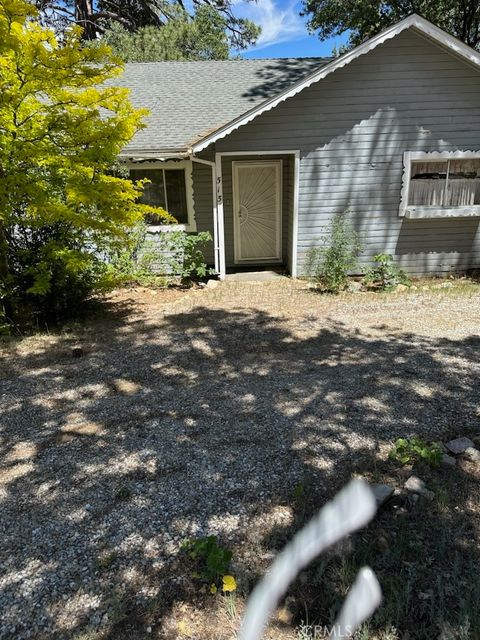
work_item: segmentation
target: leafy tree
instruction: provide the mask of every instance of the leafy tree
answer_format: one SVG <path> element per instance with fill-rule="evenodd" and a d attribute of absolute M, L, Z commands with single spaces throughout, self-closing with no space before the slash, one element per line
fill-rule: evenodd
<path fill-rule="evenodd" d="M 153 26 L 162 28 L 172 22 L 194 22 L 198 13 L 202 13 L 201 19 L 204 20 L 206 14 L 200 11 L 205 8 L 209 9 L 208 17 L 215 15 L 228 35 L 229 46 L 238 49 L 243 49 L 254 43 L 260 34 L 260 29 L 250 20 L 236 16 L 233 8 L 236 0 L 191 0 L 192 11 L 187 10 L 184 0 L 61 0 L 32 0 L 39 10 L 42 23 L 54 27 L 57 32 L 64 33 L 67 27 L 73 23 L 82 27 L 84 39 L 93 40 L 105 32 L 111 22 L 116 22 L 129 31 L 136 31 L 142 27 Z"/>
<path fill-rule="evenodd" d="M 309 16 L 308 29 L 313 32 L 317 30 L 321 41 L 349 31 L 348 47 L 354 47 L 384 29 L 413 13 L 421 15 L 474 48 L 480 49 L 480 3 L 476 0 L 392 0 L 388 2 L 380 0 L 310 0 L 304 0 L 303 15 Z"/>
<path fill-rule="evenodd" d="M 106 43 L 111 47 L 113 52 L 125 62 L 147 62 L 163 60 L 204 60 L 213 59 L 220 60 L 229 58 L 229 44 L 225 29 L 225 19 L 209 6 L 201 6 L 192 20 L 183 12 L 178 12 L 178 17 L 167 22 L 163 27 L 149 26 L 141 27 L 137 31 L 131 32 L 117 22 L 113 22 L 102 36 L 102 42 Z"/>
<path fill-rule="evenodd" d="M 76 27 L 66 33 L 61 47 L 51 30 L 41 26 L 34 20 L 35 10 L 26 0 L 0 0 L 0 306 L 11 316 L 20 303 L 27 301 L 33 307 L 45 309 L 49 306 L 68 306 L 68 297 L 61 299 L 66 290 L 82 292 L 97 280 L 101 262 L 98 257 L 98 247 L 107 241 L 121 241 L 127 229 L 152 208 L 137 203 L 143 182 L 134 183 L 111 170 L 120 151 L 142 125 L 143 110 L 134 110 L 128 98 L 128 91 L 112 86 L 112 79 L 121 72 L 121 66 L 105 45 L 93 47 L 81 44 L 81 29 Z M 162 210 L 152 209 L 156 213 L 168 217 Z M 55 301 L 47 297 L 56 291 Z"/>

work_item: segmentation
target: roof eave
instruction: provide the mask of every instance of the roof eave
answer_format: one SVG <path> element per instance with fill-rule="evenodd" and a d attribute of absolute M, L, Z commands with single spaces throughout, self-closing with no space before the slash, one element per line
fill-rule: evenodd
<path fill-rule="evenodd" d="M 175 158 L 184 159 L 191 156 L 191 149 L 187 148 L 159 149 L 127 149 L 129 148 L 123 150 L 119 155 L 120 160 L 136 162 L 147 160 L 151 161 L 156 160 L 160 161 Z"/>
<path fill-rule="evenodd" d="M 384 42 L 395 37 L 407 29 L 412 28 L 478 68 L 480 68 L 480 54 L 470 47 L 415 13 L 378 34 L 345 54 L 335 59 L 317 71 L 296 83 L 276 96 L 264 102 L 205 137 L 192 146 L 193 153 L 199 152 L 218 140 L 227 136 L 235 130 L 251 121 L 263 113 L 273 108 L 282 102 L 295 95 L 361 56 L 371 51 Z"/>

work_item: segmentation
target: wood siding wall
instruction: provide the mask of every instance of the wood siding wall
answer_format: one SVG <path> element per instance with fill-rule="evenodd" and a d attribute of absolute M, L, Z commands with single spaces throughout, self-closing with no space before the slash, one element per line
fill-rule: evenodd
<path fill-rule="evenodd" d="M 213 239 L 214 235 L 212 180 L 212 170 L 210 166 L 201 164 L 193 161 L 193 186 L 194 214 L 198 232 L 209 231 Z M 214 249 L 212 241 L 205 247 L 203 251 L 207 264 L 214 265 Z"/>
<path fill-rule="evenodd" d="M 300 149 L 298 253 L 300 265 L 309 247 L 317 243 L 333 215 L 347 210 L 364 243 L 365 249 L 362 260 L 367 262 L 377 253 L 385 251 L 394 254 L 398 262 L 412 273 L 438 272 L 480 266 L 480 241 L 479 218 L 413 220 L 401 219 L 398 214 L 405 151 L 480 150 L 480 73 L 416 33 L 410 31 L 404 33 L 254 120 L 216 143 L 216 151 L 238 151 Z M 224 177 L 225 198 L 230 188 L 227 172 Z M 227 240 L 228 253 L 233 251 L 231 233 Z M 263 79 L 259 78 L 257 91 L 261 92 Z"/>

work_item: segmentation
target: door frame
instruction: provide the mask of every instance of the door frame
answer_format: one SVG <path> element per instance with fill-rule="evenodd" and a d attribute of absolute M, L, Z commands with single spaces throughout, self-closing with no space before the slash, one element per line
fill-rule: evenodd
<path fill-rule="evenodd" d="M 291 277 L 296 279 L 298 270 L 298 249 L 300 188 L 299 186 L 301 149 L 278 149 L 276 150 L 256 150 L 214 151 L 214 165 L 212 169 L 212 179 L 215 183 L 213 191 L 213 217 L 217 224 L 218 247 L 214 248 L 218 250 L 219 278 L 224 281 L 226 274 L 225 224 L 224 226 L 225 210 L 223 192 L 223 169 L 222 164 L 223 158 L 250 156 L 268 156 L 289 155 L 293 156 L 294 162 L 293 207 L 293 220 L 288 224 L 292 224 L 291 236 L 288 248 L 287 263 Z"/>
<path fill-rule="evenodd" d="M 263 159 L 261 160 L 246 160 L 232 161 L 232 197 L 233 205 L 232 210 L 233 218 L 234 248 L 234 264 L 270 263 L 274 264 L 282 262 L 282 237 L 283 201 L 282 197 L 283 189 L 283 163 L 282 159 Z M 240 222 L 237 214 L 239 193 L 239 174 L 237 168 L 248 166 L 261 168 L 267 166 L 274 166 L 276 170 L 277 209 L 276 214 L 276 255 L 262 258 L 258 257 L 250 258 L 241 258 L 241 241 Z"/>

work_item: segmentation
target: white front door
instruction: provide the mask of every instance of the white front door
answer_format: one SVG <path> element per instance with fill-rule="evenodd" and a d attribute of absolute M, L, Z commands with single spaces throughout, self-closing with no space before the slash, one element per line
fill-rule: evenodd
<path fill-rule="evenodd" d="M 270 161 L 233 161 L 233 202 L 235 263 L 264 261 L 281 262 L 281 196 L 282 164 L 280 159 Z"/>

